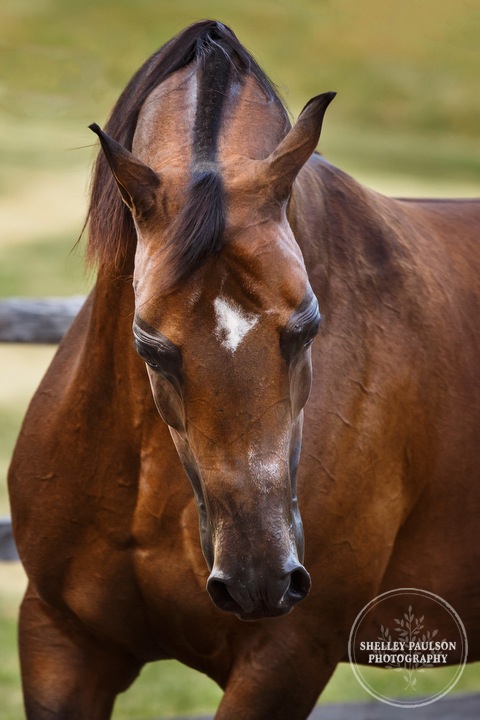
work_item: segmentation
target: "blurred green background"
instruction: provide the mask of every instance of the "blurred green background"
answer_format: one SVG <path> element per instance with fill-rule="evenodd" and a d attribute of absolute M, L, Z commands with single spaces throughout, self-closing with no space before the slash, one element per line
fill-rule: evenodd
<path fill-rule="evenodd" d="M 480 190 L 480 1 L 470 0 L 203 0 L 4 0 L 0 6 L 0 296 L 24 295 L 33 296 L 85 293 L 94 280 L 83 270 L 82 249 L 71 252 L 82 227 L 94 141 L 87 125 L 93 121 L 103 124 L 116 98 L 138 66 L 165 41 L 193 21 L 210 16 L 228 23 L 278 86 L 294 117 L 311 96 L 327 90 L 337 90 L 338 96 L 326 115 L 320 148 L 329 160 L 377 190 L 405 195 L 475 195 Z M 213 711 L 221 694 L 208 680 L 172 662 L 148 667 L 136 685 L 117 704 L 115 720 L 140 719 Z M 4 479 L 14 441 L 25 407 L 52 354 L 53 348 L 0 346 L 0 515 L 9 514 Z M 22 718 L 15 640 L 16 610 L 25 581 L 20 566 L 0 564 L 0 695 L 4 720 Z M 348 665 L 338 669 L 321 701 L 369 699 L 353 677 Z M 480 667 L 474 664 L 466 670 L 456 689 L 480 690 Z"/>

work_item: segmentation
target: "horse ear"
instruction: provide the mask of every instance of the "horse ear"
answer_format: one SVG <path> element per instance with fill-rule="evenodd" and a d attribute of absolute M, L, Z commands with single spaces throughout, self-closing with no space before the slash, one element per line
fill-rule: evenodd
<path fill-rule="evenodd" d="M 266 161 L 268 167 L 269 183 L 273 185 L 276 196 L 280 199 L 285 199 L 290 192 L 296 177 L 299 172 L 315 150 L 319 140 L 324 115 L 328 106 L 335 96 L 336 92 L 327 92 L 313 98 L 309 101 L 300 114 L 296 123 L 279 145 Z"/>
<path fill-rule="evenodd" d="M 138 159 L 134 155 L 104 132 L 94 123 L 88 126 L 99 137 L 102 148 L 118 186 L 123 200 L 137 218 L 145 217 L 153 207 L 155 203 L 156 191 L 160 185 L 160 179 L 156 172 Z"/>

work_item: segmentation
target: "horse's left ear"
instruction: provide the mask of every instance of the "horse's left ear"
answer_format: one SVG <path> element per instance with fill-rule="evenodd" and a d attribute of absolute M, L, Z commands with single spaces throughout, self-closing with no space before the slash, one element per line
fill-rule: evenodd
<path fill-rule="evenodd" d="M 327 92 L 312 98 L 303 109 L 296 123 L 272 154 L 264 161 L 267 165 L 268 181 L 273 186 L 276 196 L 280 199 L 285 199 L 290 192 L 296 176 L 315 150 L 319 140 L 323 119 L 326 109 L 335 96 L 336 92 Z"/>
<path fill-rule="evenodd" d="M 133 154 L 103 131 L 97 124 L 93 123 L 88 127 L 99 136 L 101 145 L 118 186 L 123 200 L 138 219 L 145 217 L 155 205 L 156 191 L 160 185 L 160 179 L 156 172 L 137 158 Z"/>

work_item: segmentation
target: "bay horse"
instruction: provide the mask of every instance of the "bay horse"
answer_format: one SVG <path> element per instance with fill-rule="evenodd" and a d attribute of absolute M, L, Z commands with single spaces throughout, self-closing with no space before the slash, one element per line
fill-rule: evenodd
<path fill-rule="evenodd" d="M 232 32 L 220 23 L 205 20 L 186 29 L 152 56 L 134 76 L 116 104 L 104 131 L 92 124 L 103 146 L 95 167 L 89 214 L 89 257 L 99 266 L 96 284 L 57 353 L 27 412 L 8 475 L 15 535 L 29 584 L 20 610 L 19 641 L 26 713 L 29 720 L 104 720 L 110 717 L 116 695 L 130 686 L 145 663 L 172 657 L 210 676 L 225 690 L 216 720 L 304 720 L 339 662 L 346 659 L 349 631 L 359 610 L 380 592 L 399 587 L 419 587 L 444 597 L 460 613 L 469 637 L 469 660 L 480 659 L 480 548 L 478 540 L 480 420 L 480 201 L 392 200 L 366 188 L 316 154 L 323 117 L 334 93 L 321 94 L 306 105 L 293 128 L 272 84 Z"/>

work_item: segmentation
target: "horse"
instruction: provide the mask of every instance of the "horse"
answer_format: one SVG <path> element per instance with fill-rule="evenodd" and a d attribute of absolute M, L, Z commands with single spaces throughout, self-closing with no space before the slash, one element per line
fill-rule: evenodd
<path fill-rule="evenodd" d="M 12 459 L 9 482 L 15 538 L 29 582 L 19 615 L 19 648 L 27 719 L 107 720 L 118 693 L 127 689 L 146 663 L 172 657 L 208 675 L 224 689 L 216 720 L 305 720 L 338 663 L 347 659 L 347 640 L 356 615 L 377 593 L 413 586 L 443 597 L 461 615 L 469 640 L 469 660 L 480 659 L 480 611 L 478 543 L 480 416 L 480 289 L 479 200 L 416 200 L 388 198 L 363 186 L 316 153 L 324 114 L 335 93 L 323 93 L 308 102 L 293 127 L 274 86 L 230 29 L 216 21 L 200 21 L 167 43 L 137 71 L 117 102 L 104 130 L 92 125 L 102 144 L 94 170 L 89 211 L 88 259 L 98 267 L 95 286 L 64 339 L 29 407 Z"/>

